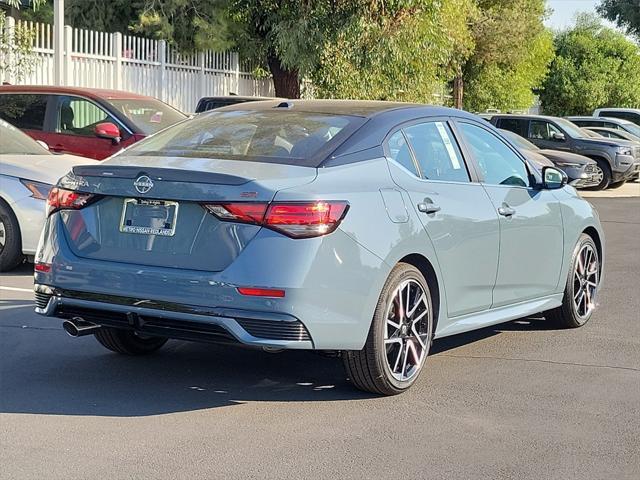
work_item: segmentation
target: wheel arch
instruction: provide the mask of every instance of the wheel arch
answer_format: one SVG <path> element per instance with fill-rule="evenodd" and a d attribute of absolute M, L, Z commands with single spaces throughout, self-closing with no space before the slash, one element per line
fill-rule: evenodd
<path fill-rule="evenodd" d="M 435 334 L 440 314 L 441 304 L 441 298 L 440 285 L 434 268 L 432 264 L 423 254 L 413 253 L 407 255 L 400 259 L 398 263 L 406 263 L 412 265 L 420 271 L 427 281 L 431 292 L 434 314 L 434 325 L 433 330 Z"/>
<path fill-rule="evenodd" d="M 600 265 L 602 265 L 603 259 L 603 249 L 602 240 L 598 231 L 595 227 L 591 226 L 586 227 L 582 233 L 590 236 L 593 240 L 596 246 L 597 253 L 600 260 Z"/>

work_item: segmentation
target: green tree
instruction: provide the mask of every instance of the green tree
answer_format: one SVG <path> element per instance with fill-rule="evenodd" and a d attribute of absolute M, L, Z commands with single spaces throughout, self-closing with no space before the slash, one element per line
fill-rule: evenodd
<path fill-rule="evenodd" d="M 615 30 L 603 26 L 597 17 L 583 15 L 579 17 L 575 27 L 558 34 L 554 40 L 556 56 L 551 65 L 549 74 L 544 82 L 540 97 L 545 113 L 556 115 L 584 115 L 591 114 L 595 108 L 611 106 L 624 107 L 640 107 L 640 47 Z"/>
<path fill-rule="evenodd" d="M 476 10 L 473 0 L 397 0 L 393 1 L 370 1 L 355 13 L 347 26 L 329 43 L 325 43 L 319 63 L 312 76 L 314 91 L 320 97 L 398 100 L 433 103 L 433 93 L 443 90 L 443 86 L 452 78 L 458 65 L 470 54 L 473 44 L 467 25 Z"/>
<path fill-rule="evenodd" d="M 544 0 L 477 0 L 479 15 L 471 27 L 475 45 L 474 53 L 461 67 L 459 75 L 454 83 L 454 99 L 457 106 L 473 111 L 481 111 L 491 107 L 503 110 L 522 109 L 530 107 L 534 101 L 533 89 L 539 87 L 547 72 L 549 63 L 553 57 L 552 36 L 543 24 L 546 13 Z"/>
<path fill-rule="evenodd" d="M 0 10 L 0 78 L 10 79 L 15 82 L 19 82 L 34 69 L 38 62 L 38 58 L 33 52 L 33 44 L 34 32 L 24 25 L 15 25 L 11 32 L 6 28 L 7 22 L 4 10 Z M 17 9 L 21 6 L 20 0 L 4 0 L 8 5 Z M 44 2 L 44 0 L 32 0 L 31 7 L 36 11 Z"/>
<path fill-rule="evenodd" d="M 614 22 L 620 27 L 626 29 L 627 32 L 634 35 L 640 39 L 640 0 L 602 0 L 602 3 L 597 8 L 598 13 L 607 19 Z"/>

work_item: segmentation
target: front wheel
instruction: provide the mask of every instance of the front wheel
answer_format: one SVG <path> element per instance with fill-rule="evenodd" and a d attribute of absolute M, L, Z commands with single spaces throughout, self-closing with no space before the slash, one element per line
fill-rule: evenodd
<path fill-rule="evenodd" d="M 140 355 L 152 353 L 161 348 L 167 342 L 168 338 L 141 336 L 132 331 L 107 327 L 103 327 L 94 334 L 99 343 L 106 348 L 114 352 L 127 355 Z"/>
<path fill-rule="evenodd" d="M 562 306 L 546 312 L 546 318 L 564 328 L 576 328 L 585 324 L 591 317 L 595 308 L 601 270 L 600 261 L 597 248 L 592 238 L 586 234 L 582 234 L 573 252 L 572 260 L 565 287 Z"/>
<path fill-rule="evenodd" d="M 596 171 L 594 175 L 594 179 L 599 183 L 595 186 L 588 189 L 592 190 L 603 190 L 609 187 L 612 178 L 611 171 L 609 164 L 604 160 L 598 158 L 595 159 L 596 163 Z"/>
<path fill-rule="evenodd" d="M 346 372 L 352 383 L 360 390 L 383 395 L 393 395 L 398 394 L 409 388 L 417 379 L 427 357 L 433 336 L 433 311 L 430 290 L 427 282 L 418 269 L 411 265 L 400 263 L 392 271 L 384 286 L 376 307 L 366 344 L 361 351 L 343 351 L 343 360 Z"/>

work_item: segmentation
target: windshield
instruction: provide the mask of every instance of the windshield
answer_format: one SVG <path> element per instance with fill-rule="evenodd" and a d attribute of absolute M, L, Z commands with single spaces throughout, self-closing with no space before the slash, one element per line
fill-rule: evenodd
<path fill-rule="evenodd" d="M 3 120 L 0 120 L 0 154 L 3 155 L 9 154 L 32 155 L 46 155 L 51 153 L 41 146 L 34 140 L 19 130 Z"/>
<path fill-rule="evenodd" d="M 640 137 L 640 126 L 633 123 L 625 123 L 623 126 L 624 129 L 632 134 L 637 137 Z"/>
<path fill-rule="evenodd" d="M 561 118 L 555 118 L 554 120 L 570 137 L 575 138 L 589 138 L 587 134 L 577 125 L 565 119 Z"/>
<path fill-rule="evenodd" d="M 532 150 L 539 150 L 539 148 L 535 145 L 519 135 L 513 132 L 508 130 L 500 129 L 500 132 L 515 144 L 518 148 L 522 148 Z"/>
<path fill-rule="evenodd" d="M 112 99 L 108 102 L 121 112 L 146 134 L 150 135 L 181 121 L 187 118 L 186 115 L 159 101 L 154 99 Z"/>
<path fill-rule="evenodd" d="M 126 155 L 147 156 L 169 156 L 228 159 L 310 166 L 318 166 L 321 160 L 314 158 L 324 149 L 336 144 L 339 138 L 343 138 L 364 122 L 362 117 L 290 111 L 253 111 L 244 110 L 207 113 L 173 127 L 133 146 L 126 151 Z"/>

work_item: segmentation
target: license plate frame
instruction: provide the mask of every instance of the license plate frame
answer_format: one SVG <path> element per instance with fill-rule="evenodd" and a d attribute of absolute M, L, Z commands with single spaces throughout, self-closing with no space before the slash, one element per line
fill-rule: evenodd
<path fill-rule="evenodd" d="M 175 235 L 179 207 L 179 203 L 175 201 L 132 198 L 124 198 L 123 205 L 120 221 L 119 229 L 121 233 L 170 237 Z M 142 225 L 133 222 L 140 219 L 147 220 L 148 224 Z"/>

